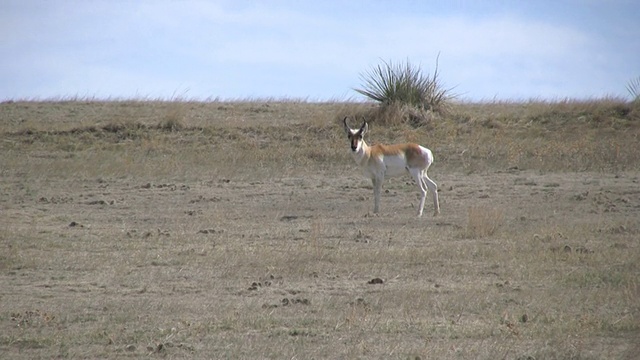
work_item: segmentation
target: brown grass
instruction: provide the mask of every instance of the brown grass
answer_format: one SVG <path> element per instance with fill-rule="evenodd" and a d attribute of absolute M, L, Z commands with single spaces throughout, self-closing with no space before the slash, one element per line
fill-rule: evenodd
<path fill-rule="evenodd" d="M 496 233 L 504 223 L 504 214 L 500 209 L 484 206 L 471 206 L 468 211 L 468 219 L 465 234 L 464 232 L 465 237 L 473 239 L 482 238 L 495 235 Z"/>
<path fill-rule="evenodd" d="M 226 358 L 575 359 L 634 358 L 640 349 L 640 286 L 639 206 L 640 122 L 636 105 L 616 100 L 470 104 L 455 104 L 448 113 L 420 127 L 405 120 L 372 123 L 369 142 L 416 141 L 433 149 L 436 159 L 429 175 L 439 184 L 442 215 L 414 219 L 417 191 L 409 176 L 385 181 L 381 216 L 372 216 L 372 185 L 360 176 L 350 157 L 340 121 L 347 115 L 359 119 L 377 109 L 370 104 L 251 101 L 238 102 L 76 101 L 0 103 L 0 352 L 2 358 Z"/>

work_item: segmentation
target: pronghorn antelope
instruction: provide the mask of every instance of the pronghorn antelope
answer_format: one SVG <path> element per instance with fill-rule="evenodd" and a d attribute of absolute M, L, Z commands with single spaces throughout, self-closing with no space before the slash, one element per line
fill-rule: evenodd
<path fill-rule="evenodd" d="M 374 213 L 379 213 L 381 188 L 385 177 L 393 177 L 402 175 L 406 171 L 413 177 L 417 184 L 420 192 L 420 202 L 418 208 L 418 216 L 422 216 L 427 190 L 431 192 L 435 210 L 434 216 L 440 213 L 438 196 L 436 183 L 428 177 L 427 170 L 434 160 L 432 152 L 428 149 L 415 143 L 411 143 L 388 145 L 377 144 L 369 147 L 363 138 L 369 127 L 365 120 L 359 129 L 351 129 L 347 124 L 348 116 L 343 119 L 345 130 L 349 139 L 352 155 L 356 163 L 363 168 L 365 175 L 372 179 L 374 194 Z"/>

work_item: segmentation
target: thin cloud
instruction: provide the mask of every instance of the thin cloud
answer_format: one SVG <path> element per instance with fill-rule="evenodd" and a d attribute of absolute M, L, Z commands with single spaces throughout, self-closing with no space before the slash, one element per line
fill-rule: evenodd
<path fill-rule="evenodd" d="M 322 2 L 317 4 L 280 1 L 261 3 L 213 1 L 69 2 L 45 2 L 13 1 L 0 5 L 0 26 L 4 35 L 0 49 L 0 98 L 65 96 L 73 93 L 101 97 L 126 97 L 133 96 L 168 97 L 185 91 L 194 98 L 291 97 L 330 99 L 347 94 L 360 83 L 359 74 L 383 60 L 403 61 L 407 59 L 431 72 L 440 53 L 439 70 L 444 82 L 471 99 L 483 99 L 495 97 L 518 98 L 583 97 L 609 95 L 617 89 L 624 93 L 624 82 L 637 75 L 636 54 L 640 52 L 638 25 L 623 12 L 620 19 L 611 17 L 619 13 L 596 1 L 586 9 L 574 4 L 572 14 L 550 16 L 543 5 L 513 5 L 505 10 L 484 2 L 469 2 L 464 5 L 435 2 L 433 7 L 402 0 L 391 6 L 384 2 Z M 591 22 L 586 20 L 601 8 L 602 16 Z M 615 4 L 626 11 L 633 4 Z M 569 6 L 563 3 L 548 2 L 549 6 Z"/>

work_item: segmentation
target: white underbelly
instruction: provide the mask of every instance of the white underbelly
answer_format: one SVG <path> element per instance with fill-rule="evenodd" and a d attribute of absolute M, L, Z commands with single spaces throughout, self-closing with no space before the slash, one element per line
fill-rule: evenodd
<path fill-rule="evenodd" d="M 407 173 L 406 164 L 406 160 L 404 156 L 385 156 L 383 162 L 385 166 L 385 177 L 394 177 L 403 175 Z"/>

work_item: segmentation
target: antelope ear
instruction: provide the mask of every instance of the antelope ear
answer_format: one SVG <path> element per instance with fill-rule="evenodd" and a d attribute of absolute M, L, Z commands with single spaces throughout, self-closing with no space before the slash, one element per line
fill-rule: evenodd
<path fill-rule="evenodd" d="M 351 130 L 349 126 L 347 125 L 347 121 L 348 117 L 345 117 L 343 120 L 344 125 L 344 129 L 347 134 L 349 135 L 351 132 Z"/>

